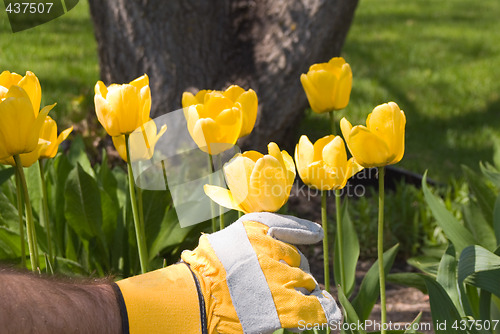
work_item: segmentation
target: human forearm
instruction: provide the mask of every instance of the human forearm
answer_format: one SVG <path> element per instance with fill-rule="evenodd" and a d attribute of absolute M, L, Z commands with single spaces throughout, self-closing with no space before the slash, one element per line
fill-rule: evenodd
<path fill-rule="evenodd" d="M 25 273 L 21 273 L 10 269 L 0 268 L 0 327 L 4 333 L 97 333 L 110 334 L 121 333 L 121 318 L 116 298 L 111 284 L 105 280 L 74 281 L 70 280 L 55 280 Z"/>

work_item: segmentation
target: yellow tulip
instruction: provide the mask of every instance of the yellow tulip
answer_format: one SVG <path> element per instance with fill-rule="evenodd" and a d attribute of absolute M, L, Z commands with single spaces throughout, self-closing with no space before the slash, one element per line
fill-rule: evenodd
<path fill-rule="evenodd" d="M 73 126 L 62 131 L 58 137 L 57 132 L 57 125 L 55 121 L 48 115 L 45 120 L 44 125 L 41 130 L 40 134 L 40 138 L 49 142 L 50 144 L 46 147 L 41 150 L 40 153 L 39 159 L 44 158 L 53 158 L 57 153 L 59 146 L 69 135 L 73 130 Z"/>
<path fill-rule="evenodd" d="M 349 101 L 352 84 L 352 72 L 349 64 L 341 57 L 333 57 L 329 62 L 311 65 L 307 74 L 301 74 L 300 79 L 312 110 L 317 113 L 322 113 L 345 108 Z"/>
<path fill-rule="evenodd" d="M 329 190 L 342 189 L 346 184 L 348 179 L 358 172 L 363 169 L 352 157 L 348 161 L 344 142 L 340 136 L 329 135 L 317 140 L 313 145 L 310 141 L 307 136 L 303 135 L 296 146 L 295 151 L 295 160 L 299 175 L 305 184 L 311 187 L 321 190 Z"/>
<path fill-rule="evenodd" d="M 34 73 L 27 71 L 24 77 L 16 73 L 7 71 L 3 71 L 0 75 L 0 100 L 4 99 L 9 89 L 13 86 L 18 86 L 22 88 L 26 93 L 29 97 L 34 111 L 37 116 L 40 109 L 41 97 L 41 87 L 38 79 Z"/>
<path fill-rule="evenodd" d="M 163 125 L 157 134 L 157 127 L 154 121 L 152 119 L 129 135 L 129 151 L 133 161 L 150 159 L 153 155 L 155 146 L 160 137 L 165 133 L 167 126 Z M 125 134 L 120 136 L 112 137 L 113 143 L 121 158 L 126 162 L 128 162 L 125 141 Z"/>
<path fill-rule="evenodd" d="M 369 114 L 366 120 L 367 127 L 360 125 L 353 127 L 347 119 L 343 118 L 340 124 L 342 132 L 351 153 L 359 164 L 366 168 L 371 167 L 380 167 L 397 163 L 401 160 L 404 154 L 405 132 L 406 117 L 404 113 L 395 102 L 390 102 L 378 106 Z"/>
<path fill-rule="evenodd" d="M 0 159 L 4 159 L 10 156 L 32 152 L 37 148 L 40 130 L 44 123 L 45 118 L 54 105 L 44 107 L 41 111 L 34 110 L 32 102 L 24 89 L 18 86 L 14 85 L 9 88 L 0 104 Z"/>
<path fill-rule="evenodd" d="M 44 158 L 53 158 L 56 154 L 60 143 L 65 140 L 72 131 L 73 127 L 66 129 L 57 136 L 57 124 L 50 116 L 46 116 L 44 123 L 40 132 L 37 148 L 33 151 L 28 153 L 20 154 L 20 157 L 23 167 L 28 167 L 35 163 L 38 160 Z M 0 163 L 15 166 L 15 162 L 12 156 L 1 160 Z"/>
<path fill-rule="evenodd" d="M 188 128 L 193 137 L 199 146 L 205 151 L 204 147 L 208 147 L 207 143 L 212 144 L 209 148 L 210 153 L 212 150 L 220 152 L 235 144 L 237 139 L 250 134 L 255 124 L 257 115 L 258 105 L 258 101 L 256 93 L 251 88 L 247 91 L 236 85 L 232 85 L 224 91 L 201 90 L 195 95 L 188 92 L 183 93 L 182 100 L 182 107 L 188 109 L 192 106 L 201 105 L 210 107 L 210 109 L 205 108 L 196 116 L 187 112 Z M 225 124 L 234 127 L 226 136 L 215 138 L 209 134 L 205 134 L 205 129 L 203 129 L 203 136 L 197 134 L 198 138 L 193 136 L 195 123 L 190 123 L 193 128 L 189 129 L 189 119 L 205 119 L 210 118 L 214 120 L 225 110 L 229 108 L 236 108 L 240 110 L 241 114 L 241 128 L 237 119 L 231 124 Z M 206 121 L 202 121 L 207 130 L 211 127 Z M 211 99 L 217 100 L 217 103 L 210 103 Z"/>
<path fill-rule="evenodd" d="M 36 149 L 34 151 L 27 153 L 19 154 L 20 159 L 23 167 L 29 167 L 39 160 L 41 152 L 51 145 L 50 142 L 40 138 L 37 145 Z M 6 165 L 16 166 L 13 156 L 10 156 L 6 158 L 0 159 L 0 163 Z"/>
<path fill-rule="evenodd" d="M 97 117 L 99 121 L 109 135 L 113 137 L 131 133 L 149 120 L 149 115 L 151 107 L 151 96 L 148 77 L 146 74 L 132 81 L 128 84 L 112 84 L 106 87 L 102 81 L 98 81 L 95 87 L 95 95 L 94 99 Z"/>
<path fill-rule="evenodd" d="M 295 168 L 293 160 L 286 151 L 280 151 L 279 146 L 271 142 L 268 146 L 269 155 L 264 155 L 255 151 L 247 151 L 242 154 L 238 154 L 230 161 L 223 168 L 226 180 L 229 190 L 221 187 L 210 185 L 204 185 L 205 193 L 214 201 L 220 205 L 228 208 L 238 210 L 246 213 L 267 211 L 272 212 L 279 210 L 287 201 L 295 178 Z"/>

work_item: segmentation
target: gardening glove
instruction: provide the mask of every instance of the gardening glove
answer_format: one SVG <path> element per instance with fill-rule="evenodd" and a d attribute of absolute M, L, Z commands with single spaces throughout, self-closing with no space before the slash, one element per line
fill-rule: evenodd
<path fill-rule="evenodd" d="M 223 334 L 244 333 L 270 333 L 280 328 L 302 329 L 306 325 L 327 323 L 333 326 L 342 319 L 340 311 L 332 296 L 325 291 L 321 291 L 317 283 L 310 274 L 307 259 L 291 244 L 313 244 L 323 239 L 322 227 L 306 220 L 269 213 L 249 213 L 224 230 L 201 237 L 198 247 L 193 251 L 183 251 L 182 258 L 184 262 L 156 271 L 117 282 L 126 306 L 130 333 L 219 333 Z"/>

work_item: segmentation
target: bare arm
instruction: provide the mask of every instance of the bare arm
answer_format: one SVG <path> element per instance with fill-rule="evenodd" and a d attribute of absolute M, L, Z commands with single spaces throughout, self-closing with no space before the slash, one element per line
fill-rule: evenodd
<path fill-rule="evenodd" d="M 117 300 L 110 282 L 102 279 L 85 281 L 57 280 L 28 273 L 23 273 L 10 269 L 0 267 L 0 332 L 8 333 L 82 333 L 117 334 L 121 333 L 121 318 Z"/>

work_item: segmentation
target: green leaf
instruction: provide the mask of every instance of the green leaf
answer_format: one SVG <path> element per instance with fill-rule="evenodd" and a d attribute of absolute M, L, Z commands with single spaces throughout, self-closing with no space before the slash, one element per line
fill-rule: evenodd
<path fill-rule="evenodd" d="M 161 224 L 160 229 L 156 236 L 152 241 L 150 246 L 149 253 L 150 260 L 151 260 L 165 249 L 171 247 L 181 244 L 191 232 L 195 229 L 195 225 L 190 226 L 181 228 L 174 210 L 170 208 L 166 213 L 163 219 Z"/>
<path fill-rule="evenodd" d="M 414 267 L 431 276 L 436 276 L 437 274 L 439 264 L 439 260 L 432 256 L 428 256 L 422 255 L 424 256 L 419 256 L 413 257 L 407 260 L 407 263 Z"/>
<path fill-rule="evenodd" d="M 453 244 L 458 254 L 466 247 L 477 243 L 473 236 L 446 208 L 441 199 L 434 195 L 429 189 L 426 182 L 427 172 L 424 175 L 422 182 L 422 187 L 425 199 L 437 221 L 437 223 L 443 230 L 447 237 Z"/>
<path fill-rule="evenodd" d="M 351 304 L 345 295 L 343 290 L 341 286 L 338 286 L 338 295 L 339 301 L 343 308 L 344 316 L 344 322 L 347 323 L 352 323 L 357 324 L 361 322 L 362 322 L 359 317 L 355 309 Z M 352 333 L 359 333 L 363 334 L 367 332 L 360 327 L 355 327 L 359 329 L 357 330 L 353 330 Z"/>
<path fill-rule="evenodd" d="M 500 173 L 495 167 L 488 163 L 484 164 L 480 161 L 480 168 L 484 176 L 498 188 L 500 188 Z"/>
<path fill-rule="evenodd" d="M 115 176 L 111 170 L 108 165 L 108 157 L 105 150 L 103 148 L 102 153 L 102 162 L 98 174 L 98 180 L 100 187 L 104 189 L 113 200 L 118 203 L 117 192 L 118 184 L 117 180 Z"/>
<path fill-rule="evenodd" d="M 460 301 L 460 295 L 458 286 L 457 273 L 457 262 L 455 256 L 455 250 L 453 244 L 449 244 L 448 248 L 442 258 L 440 262 L 436 278 L 437 282 L 441 285 L 448 295 L 458 311 L 463 318 L 465 315 L 464 311 L 462 308 Z"/>
<path fill-rule="evenodd" d="M 500 193 L 495 202 L 495 204 L 493 214 L 493 225 L 494 233 L 496 238 L 496 242 L 497 246 L 500 246 Z"/>
<path fill-rule="evenodd" d="M 497 196 L 493 190 L 485 183 L 485 178 L 477 174 L 468 167 L 466 166 L 462 166 L 465 175 L 468 182 L 468 186 L 471 192 L 474 196 L 487 222 L 492 226 L 492 215 L 496 198 Z"/>
<path fill-rule="evenodd" d="M 500 297 L 500 256 L 497 255 L 478 245 L 474 245 L 464 249 L 460 257 L 458 264 L 458 279 L 460 283 L 465 282 L 474 286 L 490 292 Z"/>
<path fill-rule="evenodd" d="M 29 167 L 24 169 L 25 170 L 25 174 L 29 195 L 33 210 L 39 214 L 41 213 L 42 197 L 41 179 L 40 174 L 39 167 L 39 163 L 38 161 Z"/>
<path fill-rule="evenodd" d="M 378 261 L 377 259 L 368 271 L 361 284 L 360 289 L 357 295 L 352 301 L 352 305 L 362 321 L 367 320 L 379 296 L 380 290 L 378 266 Z M 384 267 L 385 275 L 387 276 L 397 254 L 399 243 L 385 252 L 384 253 Z"/>
<path fill-rule="evenodd" d="M 406 286 L 415 288 L 419 290 L 425 294 L 427 294 L 427 289 L 425 283 L 420 274 L 408 272 L 406 273 L 395 273 L 387 275 L 387 281 L 393 283 Z"/>
<path fill-rule="evenodd" d="M 65 196 L 65 185 L 69 174 L 73 168 L 65 155 L 58 153 L 55 158 L 50 160 L 51 168 L 48 163 L 46 167 L 49 173 L 47 180 L 48 203 L 51 216 L 55 221 L 53 237 L 54 240 L 60 255 L 64 254 L 66 247 L 65 241 L 66 239 Z"/>
<path fill-rule="evenodd" d="M 14 206 L 10 201 L 4 194 L 0 192 L 0 226 L 4 225 L 17 232 L 19 231 L 19 217 L 17 207 Z"/>
<path fill-rule="evenodd" d="M 15 173 L 15 168 L 13 167 L 9 167 L 11 168 L 0 169 L 0 185 L 1 185 L 12 177 Z"/>
<path fill-rule="evenodd" d="M 70 149 L 67 155 L 70 163 L 75 167 L 78 163 L 86 173 L 94 177 L 95 177 L 95 173 L 93 169 L 86 153 L 86 149 L 85 144 L 81 135 L 76 135 L 72 141 Z"/>
<path fill-rule="evenodd" d="M 476 240 L 478 240 L 480 245 L 490 250 L 494 250 L 496 247 L 496 239 L 493 227 L 491 223 L 493 216 L 493 211 L 489 213 L 490 218 L 490 222 L 486 221 L 483 213 L 479 207 L 476 203 L 473 202 L 468 205 L 464 207 L 464 219 L 467 227 Z"/>
<path fill-rule="evenodd" d="M 461 317 L 458 311 L 455 307 L 452 301 L 442 286 L 432 278 L 423 274 L 422 276 L 425 281 L 429 294 L 429 301 L 431 309 L 431 313 L 434 325 L 435 333 L 442 333 L 447 334 L 457 332 L 451 328 L 451 325 L 456 322 L 460 323 Z M 446 328 L 442 328 L 438 325 L 444 323 L 446 324 Z M 473 331 L 468 331 L 465 333 L 473 333 Z"/>
<path fill-rule="evenodd" d="M 102 214 L 100 192 L 96 181 L 92 176 L 85 172 L 81 166 L 78 164 L 69 175 L 65 187 L 65 196 L 66 200 L 65 207 L 65 216 L 69 224 L 78 235 L 80 237 L 88 240 L 92 238 L 100 235 L 100 228 L 102 224 Z"/>
<path fill-rule="evenodd" d="M 346 280 L 344 289 L 347 296 L 350 297 L 354 289 L 355 285 L 356 266 L 359 258 L 360 250 L 359 242 L 354 225 L 349 215 L 347 207 L 347 200 L 341 209 L 342 213 L 341 212 L 343 228 L 343 247 L 344 267 L 345 280 Z M 340 284 L 340 255 L 338 239 L 338 235 L 336 233 L 335 241 L 334 264 L 333 262 L 334 272 L 334 276 L 336 284 Z"/>
<path fill-rule="evenodd" d="M 167 192 L 165 191 L 142 190 L 143 208 L 145 229 L 146 235 L 146 241 L 149 248 L 153 239 L 154 240 L 158 234 L 160 230 L 163 219 L 167 210 L 169 206 Z"/>
<path fill-rule="evenodd" d="M 410 325 L 410 326 L 405 332 L 404 330 L 404 334 L 416 334 L 418 333 L 417 330 L 419 328 L 419 324 L 422 316 L 422 312 L 420 312 L 412 322 Z"/>
<path fill-rule="evenodd" d="M 14 259 L 20 256 L 21 252 L 20 248 L 21 244 L 19 234 L 11 230 L 10 230 L 3 226 L 0 226 L 0 259 L 5 260 L 10 259 Z M 25 245 L 25 246 L 27 250 L 27 245 Z"/>
<path fill-rule="evenodd" d="M 117 226 L 117 222 L 119 211 L 118 203 L 111 198 L 107 192 L 100 188 L 100 194 L 102 213 L 102 231 L 107 245 L 111 245 L 113 241 L 113 237 L 116 231 Z"/>

